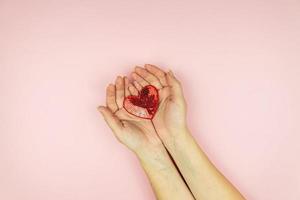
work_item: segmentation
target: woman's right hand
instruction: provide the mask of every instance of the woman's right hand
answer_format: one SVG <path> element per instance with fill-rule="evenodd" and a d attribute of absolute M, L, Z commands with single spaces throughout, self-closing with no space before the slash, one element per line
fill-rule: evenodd
<path fill-rule="evenodd" d="M 136 67 L 134 72 L 132 76 L 138 84 L 143 86 L 149 84 L 153 85 L 158 89 L 160 98 L 159 107 L 157 112 L 153 119 L 153 122 L 161 139 L 165 142 L 168 140 L 173 140 L 178 136 L 183 133 L 187 133 L 188 131 L 186 119 L 186 101 L 183 94 L 183 90 L 180 82 L 174 75 L 171 71 L 167 72 L 164 71 L 158 67 L 150 64 L 146 64 L 144 68 L 140 67 Z"/>

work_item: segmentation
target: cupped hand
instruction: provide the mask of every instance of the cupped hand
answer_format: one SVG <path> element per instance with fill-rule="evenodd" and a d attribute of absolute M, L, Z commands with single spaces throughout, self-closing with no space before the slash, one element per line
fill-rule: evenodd
<path fill-rule="evenodd" d="M 187 130 L 186 119 L 186 102 L 184 97 L 183 92 L 182 86 L 180 82 L 174 75 L 171 70 L 167 73 L 158 67 L 150 64 L 145 64 L 144 68 L 137 66 L 132 74 L 133 79 L 135 80 L 133 83 L 137 88 L 141 88 L 146 85 L 150 84 L 158 88 L 160 100 L 158 110 L 153 119 L 154 125 L 159 135 L 162 140 L 175 136 Z"/>
<path fill-rule="evenodd" d="M 102 114 L 105 120 L 114 133 L 116 137 L 119 141 L 125 145 L 130 149 L 136 153 L 144 152 L 150 150 L 154 150 L 157 148 L 163 148 L 162 144 L 158 136 L 155 131 L 153 126 L 150 120 L 138 118 L 130 114 L 124 109 L 123 104 L 124 98 L 129 95 L 137 95 L 140 88 L 136 88 L 133 84 L 129 83 L 129 81 L 127 77 L 118 76 L 114 84 L 109 84 L 106 90 L 106 106 L 99 106 L 98 109 Z"/>

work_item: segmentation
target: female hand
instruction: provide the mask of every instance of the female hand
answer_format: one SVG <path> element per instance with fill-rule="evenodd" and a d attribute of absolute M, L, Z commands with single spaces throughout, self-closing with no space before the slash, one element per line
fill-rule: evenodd
<path fill-rule="evenodd" d="M 196 199 L 204 199 L 243 200 L 244 198 L 234 186 L 217 169 L 205 154 L 190 133 L 186 124 L 186 102 L 183 95 L 182 87 L 180 83 L 171 72 L 166 73 L 157 67 L 152 65 L 145 65 L 145 68 L 136 67 L 133 77 L 139 85 L 151 84 L 159 88 L 160 102 L 157 114 L 153 117 L 153 122 L 162 141 L 177 165 L 179 169 L 190 189 Z"/>
<path fill-rule="evenodd" d="M 130 149 L 137 154 L 138 158 L 150 181 L 155 193 L 157 199 L 162 200 L 172 199 L 173 200 L 179 200 L 183 199 L 190 200 L 194 199 L 192 195 L 179 174 L 162 142 L 158 136 L 150 120 L 139 118 L 128 113 L 123 106 L 124 97 L 131 95 L 137 95 L 141 87 L 136 88 L 128 81 L 127 77 L 122 78 L 118 77 L 115 84 L 111 84 L 107 87 L 106 96 L 106 100 L 107 106 L 99 106 L 99 110 L 119 141 L 124 144 Z"/>
<path fill-rule="evenodd" d="M 157 112 L 153 119 L 153 122 L 156 128 L 161 139 L 164 140 L 168 139 L 171 135 L 172 138 L 181 133 L 186 132 L 187 128 L 186 121 L 186 102 L 184 98 L 181 84 L 171 71 L 167 73 L 162 70 L 156 66 L 150 64 L 146 64 L 144 68 L 140 67 L 136 67 L 135 72 L 131 73 L 134 80 L 134 84 L 137 88 L 141 88 L 146 85 L 151 84 L 158 88 L 160 98 L 159 107 Z"/>
<path fill-rule="evenodd" d="M 125 97 L 129 95 L 137 95 L 138 91 L 129 81 L 127 77 L 121 78 L 123 77 L 118 76 L 114 84 L 109 84 L 106 90 L 106 106 L 99 106 L 98 109 L 102 114 L 105 120 L 114 133 L 116 137 L 119 141 L 125 145 L 134 152 L 137 153 L 145 152 L 150 153 L 155 149 L 164 148 L 152 125 L 151 121 L 139 118 L 129 114 L 123 107 L 124 96 Z"/>

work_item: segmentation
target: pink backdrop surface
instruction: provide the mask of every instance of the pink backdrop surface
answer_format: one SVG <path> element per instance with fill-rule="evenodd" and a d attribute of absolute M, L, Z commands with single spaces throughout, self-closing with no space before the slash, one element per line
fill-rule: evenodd
<path fill-rule="evenodd" d="M 95 107 L 104 103 L 106 85 L 114 80 L 117 75 L 128 75 L 134 66 L 152 63 L 174 71 L 182 81 L 188 105 L 188 120 L 194 136 L 214 163 L 241 191 L 248 199 L 269 200 L 300 200 L 300 161 L 299 157 L 300 123 L 300 1 L 293 0 L 253 1 L 170 1 L 142 1 L 138 0 L 120 1 L 88 1 L 71 0 L 43 1 L 0 0 L 0 200 L 89 200 L 110 199 L 151 200 L 155 198 L 147 179 L 135 156 L 116 140 Z"/>

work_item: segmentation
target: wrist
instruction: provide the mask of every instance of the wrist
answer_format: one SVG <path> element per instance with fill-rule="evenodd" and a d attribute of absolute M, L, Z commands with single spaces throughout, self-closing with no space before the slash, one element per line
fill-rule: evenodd
<path fill-rule="evenodd" d="M 143 166 L 151 166 L 160 169 L 169 167 L 170 163 L 170 158 L 165 148 L 162 143 L 161 146 L 153 148 L 145 148 L 138 150 L 140 151 L 135 151 L 136 156 Z"/>
<path fill-rule="evenodd" d="M 168 134 L 164 134 L 167 135 L 163 140 L 164 145 L 165 145 L 168 150 L 171 150 L 175 148 L 179 148 L 185 144 L 189 142 L 188 141 L 191 136 L 191 134 L 188 128 L 186 127 L 184 128 L 171 131 L 170 130 Z"/>

